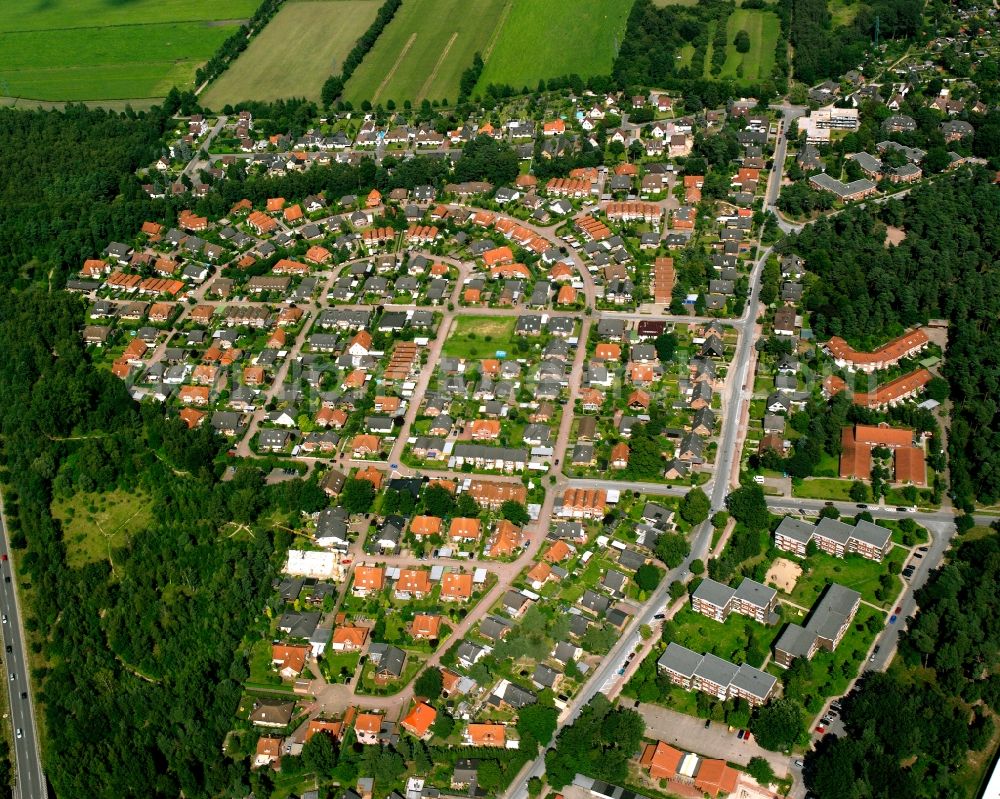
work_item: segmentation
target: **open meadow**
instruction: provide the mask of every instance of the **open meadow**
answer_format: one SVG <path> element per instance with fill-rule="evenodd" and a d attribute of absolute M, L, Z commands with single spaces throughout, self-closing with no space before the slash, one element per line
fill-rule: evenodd
<path fill-rule="evenodd" d="M 609 74 L 620 44 L 634 0 L 589 0 L 583 5 L 577 0 L 510 0 L 510 7 L 491 47 L 483 53 L 486 64 L 477 87 L 477 92 L 490 84 L 507 84 L 519 89 L 525 86 L 534 89 L 539 79 L 559 77 L 575 73 L 584 78 L 597 74 Z"/>
<path fill-rule="evenodd" d="M 256 10 L 258 0 L 219 0 L 209 3 L 193 0 L 53 0 L 40 4 L 32 0 L 6 0 L 0 26 L 0 96 L 54 101 L 117 100 L 163 97 L 173 85 L 190 86 L 196 69 Z"/>
<path fill-rule="evenodd" d="M 271 101 L 282 98 L 304 97 L 310 100 L 319 100 L 323 83 L 331 74 L 339 73 L 344 59 L 373 21 L 380 5 L 380 0 L 290 0 L 226 71 L 201 94 L 202 105 L 215 110 L 245 100 Z"/>
<path fill-rule="evenodd" d="M 400 105 L 407 100 L 417 103 L 424 99 L 456 101 L 462 72 L 470 66 L 477 51 L 484 52 L 507 4 L 506 0 L 477 0 L 474 4 L 463 0 L 404 0 L 401 7 L 345 86 L 345 98 L 357 104 L 365 100 L 384 105 L 389 99 Z"/>
<path fill-rule="evenodd" d="M 745 10 L 739 7 L 729 16 L 727 26 L 726 58 L 719 76 L 724 79 L 731 79 L 753 81 L 768 78 L 774 66 L 776 46 L 780 32 L 780 21 L 775 13 L 763 10 Z M 750 39 L 750 50 L 746 53 L 739 53 L 733 43 L 735 36 L 741 30 L 746 30 Z"/>

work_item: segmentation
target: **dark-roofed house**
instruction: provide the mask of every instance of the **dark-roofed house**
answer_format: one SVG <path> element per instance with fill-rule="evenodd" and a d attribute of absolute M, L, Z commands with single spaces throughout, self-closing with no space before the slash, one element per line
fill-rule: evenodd
<path fill-rule="evenodd" d="M 839 644 L 851 623 L 860 604 L 861 594 L 836 583 L 830 585 L 822 597 L 814 606 L 804 626 L 793 623 L 789 624 L 776 641 L 774 645 L 775 662 L 782 667 L 788 667 L 796 657 L 811 658 L 819 648 L 833 652 Z"/>

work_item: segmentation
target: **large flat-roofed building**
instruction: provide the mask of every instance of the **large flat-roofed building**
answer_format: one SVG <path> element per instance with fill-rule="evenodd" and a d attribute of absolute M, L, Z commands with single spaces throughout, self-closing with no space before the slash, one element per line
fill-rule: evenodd
<path fill-rule="evenodd" d="M 777 602 L 777 590 L 745 577 L 737 590 L 708 578 L 702 581 L 691 597 L 692 610 L 724 623 L 730 613 L 735 612 L 766 624 Z"/>
<path fill-rule="evenodd" d="M 774 644 L 775 663 L 787 668 L 795 658 L 802 657 L 810 660 L 819 648 L 832 652 L 837 648 L 850 625 L 860 604 L 861 594 L 838 584 L 831 584 L 812 610 L 804 626 L 792 623 L 782 633 Z"/>
<path fill-rule="evenodd" d="M 777 680 L 772 676 L 746 664 L 738 666 L 711 654 L 699 654 L 672 641 L 657 662 L 658 669 L 666 673 L 673 684 L 688 690 L 695 690 L 709 694 L 719 699 L 742 698 L 753 707 L 765 703 L 773 693 Z"/>
<path fill-rule="evenodd" d="M 843 557 L 849 553 L 856 553 L 868 559 L 880 562 L 891 548 L 891 530 L 863 520 L 853 527 L 838 520 L 823 518 L 816 526 L 786 516 L 775 531 L 775 546 L 779 549 L 791 552 L 801 557 L 805 556 L 809 542 L 814 541 L 819 549 L 836 557 Z"/>

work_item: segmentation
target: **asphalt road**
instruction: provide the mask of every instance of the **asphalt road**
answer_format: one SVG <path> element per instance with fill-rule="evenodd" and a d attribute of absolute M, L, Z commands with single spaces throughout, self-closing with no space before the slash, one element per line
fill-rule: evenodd
<path fill-rule="evenodd" d="M 16 592 L 12 561 L 7 559 L 10 549 L 6 522 L 3 512 L 2 496 L 0 498 L 0 531 L 2 535 L 2 560 L 0 566 L 3 580 L 0 584 L 0 611 L 3 615 L 2 632 L 12 726 L 14 733 L 14 751 L 16 774 L 15 799 L 44 799 L 48 794 L 42 769 L 31 693 L 21 612 Z"/>

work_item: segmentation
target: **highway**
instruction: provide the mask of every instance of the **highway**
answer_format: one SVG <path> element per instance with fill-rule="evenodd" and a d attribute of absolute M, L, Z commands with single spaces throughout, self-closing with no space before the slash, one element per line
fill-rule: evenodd
<path fill-rule="evenodd" d="M 0 566 L 3 580 L 0 584 L 0 611 L 3 615 L 2 633 L 12 727 L 14 735 L 13 750 L 16 779 L 14 791 L 14 799 L 44 799 L 47 795 L 47 788 L 42 768 L 27 661 L 24 631 L 12 560 L 8 558 L 10 547 L 2 496 L 0 496 L 0 531 L 2 535 L 2 560 Z"/>

